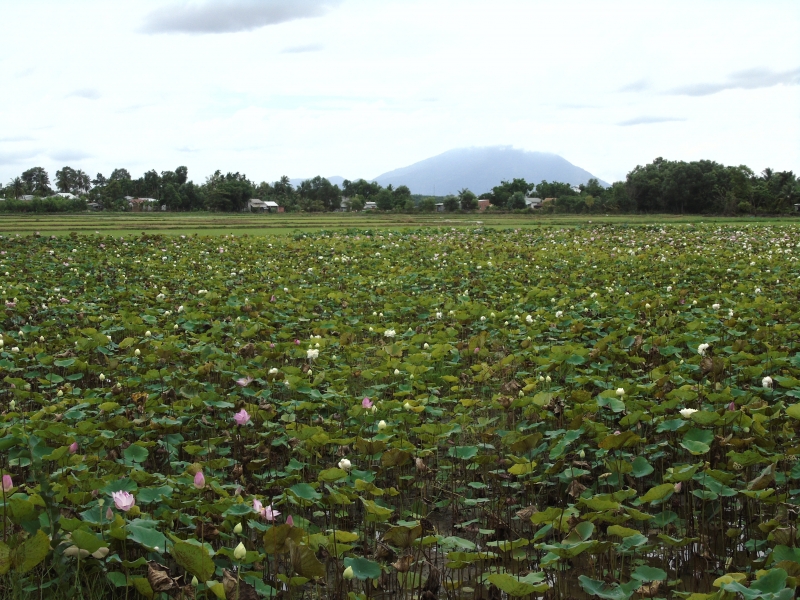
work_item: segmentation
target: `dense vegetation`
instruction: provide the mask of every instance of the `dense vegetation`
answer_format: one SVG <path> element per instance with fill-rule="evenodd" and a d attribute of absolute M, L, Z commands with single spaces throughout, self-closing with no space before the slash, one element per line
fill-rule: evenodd
<path fill-rule="evenodd" d="M 575 597 L 577 589 L 600 598 L 661 597 L 695 592 L 789 599 L 800 576 L 797 526 L 800 503 L 800 375 L 798 291 L 800 233 L 794 227 L 590 226 L 567 229 L 318 233 L 293 238 L 114 236 L 18 237 L 0 240 L 2 315 L 0 422 L 3 538 L 0 544 L 0 585 L 6 598 L 282 597 L 364 598 L 381 594 L 449 598 L 521 596 Z"/>
<path fill-rule="evenodd" d="M 489 199 L 493 207 L 500 210 L 521 210 L 526 208 L 525 197 L 552 199 L 540 208 L 546 212 L 565 213 L 648 213 L 779 214 L 793 211 L 800 202 L 800 182 L 792 171 L 776 172 L 766 168 L 759 176 L 745 166 L 729 167 L 710 161 L 681 162 L 659 158 L 649 164 L 634 168 L 623 181 L 604 188 L 595 178 L 580 186 L 544 181 L 536 184 L 520 179 L 504 181 L 480 197 Z M 275 201 L 287 211 L 323 212 L 341 209 L 343 198 L 347 198 L 346 209 L 362 210 L 366 202 L 374 202 L 378 211 L 433 212 L 441 202 L 445 211 L 469 211 L 478 209 L 478 198 L 466 188 L 457 195 L 438 198 L 415 195 L 405 186 L 384 188 L 375 182 L 345 180 L 341 189 L 320 176 L 304 181 L 295 188 L 286 176 L 275 182 L 257 184 L 240 173 L 215 173 L 199 186 L 188 180 L 188 169 L 182 166 L 173 171 L 149 171 L 135 180 L 126 169 L 115 169 L 108 178 L 99 173 L 92 181 L 83 171 L 66 167 L 56 172 L 56 190 L 79 195 L 88 202 L 96 202 L 108 210 L 129 210 L 125 196 L 151 198 L 171 211 L 207 210 L 232 212 L 244 210 L 250 198 Z M 34 167 L 11 181 L 0 193 L 11 200 L 25 195 L 44 197 L 53 193 L 48 173 L 42 167 Z M 51 205 L 38 204 L 34 209 L 10 202 L 3 211 L 48 212 Z"/>

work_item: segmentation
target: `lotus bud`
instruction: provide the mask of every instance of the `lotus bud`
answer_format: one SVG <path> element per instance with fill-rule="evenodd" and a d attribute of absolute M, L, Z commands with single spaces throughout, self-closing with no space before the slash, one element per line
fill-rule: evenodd
<path fill-rule="evenodd" d="M 354 572 L 352 566 L 348 566 L 343 572 L 342 577 L 346 580 L 352 580 L 354 577 Z"/>
<path fill-rule="evenodd" d="M 246 556 L 246 549 L 243 543 L 241 541 L 237 546 L 234 551 L 234 558 L 239 561 L 243 560 Z"/>
<path fill-rule="evenodd" d="M 196 576 L 193 576 L 191 581 L 191 585 L 194 587 L 198 587 L 199 586 L 199 582 Z"/>
<path fill-rule="evenodd" d="M 57 394 L 56 394 L 58 398 L 63 397 L 63 392 L 62 390 L 58 390 Z"/>
<path fill-rule="evenodd" d="M 242 533 L 243 529 L 241 522 L 235 525 L 233 529 L 233 532 L 238 535 Z"/>
<path fill-rule="evenodd" d="M 387 425 L 386 421 L 385 420 L 381 420 L 378 424 L 378 426 L 377 426 L 379 431 L 386 429 Z"/>
<path fill-rule="evenodd" d="M 77 442 L 73 442 L 69 447 L 69 451 L 71 454 L 75 454 L 76 453 L 78 449 L 78 445 Z"/>
<path fill-rule="evenodd" d="M 99 376 L 99 380 L 102 382 L 105 381 L 106 378 L 104 374 L 102 372 Z"/>
<path fill-rule="evenodd" d="M 151 337 L 151 335 L 152 335 L 150 331 L 149 330 L 145 332 L 145 337 Z"/>
<path fill-rule="evenodd" d="M 107 508 L 106 515 L 105 513 L 106 520 L 110 521 L 113 520 L 114 516 L 112 508 L 110 506 Z"/>

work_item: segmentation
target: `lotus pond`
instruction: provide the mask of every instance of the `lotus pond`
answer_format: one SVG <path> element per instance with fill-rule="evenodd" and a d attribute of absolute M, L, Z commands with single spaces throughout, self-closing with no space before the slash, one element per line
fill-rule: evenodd
<path fill-rule="evenodd" d="M 588 225 L 501 231 L 479 229 L 357 230 L 284 236 L 26 236 L 0 239 L 0 379 L 0 456 L 3 535 L 0 545 L 0 598 L 173 598 L 466 599 L 519 597 L 576 598 L 792 598 L 800 578 L 797 526 L 800 509 L 800 264 L 800 231 L 796 226 Z"/>

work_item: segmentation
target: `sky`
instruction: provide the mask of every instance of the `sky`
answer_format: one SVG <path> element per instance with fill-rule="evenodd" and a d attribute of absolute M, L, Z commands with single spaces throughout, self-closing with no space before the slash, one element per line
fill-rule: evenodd
<path fill-rule="evenodd" d="M 125 0 L 0 0 L 5 28 L 0 40 L 0 181 L 5 183 L 31 166 L 44 166 L 51 176 L 64 165 L 108 176 L 115 167 L 126 167 L 135 178 L 150 169 L 161 171 L 187 165 L 190 178 L 199 183 L 216 170 L 242 172 L 255 182 L 317 175 L 370 178 L 455 148 L 499 145 L 558 154 L 607 182 L 624 179 L 627 172 L 660 156 L 674 161 L 708 159 L 732 165 L 800 171 L 800 8 L 799 0 L 607 0 L 207 0 L 185 1 Z"/>

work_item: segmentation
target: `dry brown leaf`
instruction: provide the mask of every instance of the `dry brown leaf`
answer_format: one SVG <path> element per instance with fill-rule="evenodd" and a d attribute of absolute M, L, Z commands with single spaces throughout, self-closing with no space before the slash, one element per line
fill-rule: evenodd
<path fill-rule="evenodd" d="M 400 572 L 404 573 L 409 571 L 412 563 L 413 559 L 411 555 L 406 555 L 401 557 L 391 565 L 394 567 Z"/>
<path fill-rule="evenodd" d="M 581 493 L 587 489 L 586 486 L 582 485 L 577 479 L 573 479 L 567 489 L 567 493 L 574 498 L 576 498 L 581 495 Z"/>
<path fill-rule="evenodd" d="M 170 592 L 180 588 L 175 579 L 170 576 L 169 568 L 154 561 L 149 561 L 148 566 L 147 580 L 155 593 Z"/>
<path fill-rule="evenodd" d="M 226 569 L 223 572 L 223 586 L 227 600 L 259 600 L 258 594 L 253 586 L 237 578 L 235 574 Z M 237 593 L 237 586 L 238 588 L 238 596 Z"/>
<path fill-rule="evenodd" d="M 528 506 L 528 507 L 521 509 L 516 512 L 516 516 L 523 520 L 529 519 L 534 513 L 538 512 L 538 509 L 533 505 Z"/>

